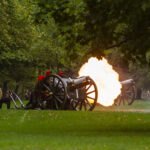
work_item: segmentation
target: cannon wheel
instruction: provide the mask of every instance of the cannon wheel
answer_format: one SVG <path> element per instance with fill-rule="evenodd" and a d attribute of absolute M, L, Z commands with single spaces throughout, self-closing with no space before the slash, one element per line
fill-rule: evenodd
<path fill-rule="evenodd" d="M 56 75 L 50 75 L 46 77 L 42 82 L 42 89 L 44 86 L 44 90 L 41 90 L 41 95 L 44 94 L 44 101 L 48 104 L 46 104 L 48 109 L 52 109 L 57 110 L 64 109 L 65 103 L 66 103 L 67 93 L 66 87 L 64 82 L 60 76 Z"/>
<path fill-rule="evenodd" d="M 92 111 L 96 105 L 97 104 L 98 92 L 97 87 L 94 81 L 89 77 L 87 77 L 87 79 L 89 83 L 88 86 L 87 84 L 84 90 L 85 94 L 85 99 L 72 99 L 71 101 L 71 105 L 73 109 L 78 111 L 79 110 L 88 111 Z"/>
<path fill-rule="evenodd" d="M 116 99 L 115 105 L 122 105 L 120 104 L 125 105 L 127 105 L 125 104 L 130 105 L 134 102 L 136 94 L 135 93 L 135 87 L 136 86 L 132 85 L 126 88 L 124 87 L 122 88 L 122 92 L 120 96 Z"/>

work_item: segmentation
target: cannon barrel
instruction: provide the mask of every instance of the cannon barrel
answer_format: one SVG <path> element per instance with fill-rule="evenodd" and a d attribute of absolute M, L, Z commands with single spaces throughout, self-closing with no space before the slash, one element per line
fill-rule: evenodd
<path fill-rule="evenodd" d="M 67 86 L 70 87 L 72 89 L 80 88 L 86 86 L 87 84 L 89 84 L 89 80 L 88 79 L 89 78 L 88 76 L 83 76 L 83 77 L 80 77 L 75 79 L 69 78 L 69 80 L 68 79 L 65 79 L 65 81 L 67 82 Z M 64 79 L 63 79 L 64 80 Z"/>
<path fill-rule="evenodd" d="M 73 86 L 77 86 L 78 85 L 86 82 L 87 80 L 87 78 L 88 77 L 85 76 L 75 79 L 72 80 L 71 83 Z"/>
<path fill-rule="evenodd" d="M 134 84 L 134 80 L 133 79 L 129 79 L 127 80 L 121 81 L 121 84 L 124 85 L 130 84 Z"/>

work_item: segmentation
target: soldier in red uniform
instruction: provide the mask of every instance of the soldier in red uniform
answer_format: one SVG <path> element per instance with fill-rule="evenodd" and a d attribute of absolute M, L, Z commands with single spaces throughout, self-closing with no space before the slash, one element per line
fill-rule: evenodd
<path fill-rule="evenodd" d="M 26 106 L 27 109 L 32 109 L 38 107 L 39 107 L 39 103 L 40 99 L 39 101 L 40 94 L 39 96 L 40 92 L 39 93 L 40 85 L 40 81 L 42 81 L 46 76 L 50 75 L 51 71 L 47 70 L 49 71 L 46 71 L 46 75 L 44 76 L 42 75 L 38 76 L 38 81 L 36 83 L 34 90 L 31 94 L 30 99 Z"/>

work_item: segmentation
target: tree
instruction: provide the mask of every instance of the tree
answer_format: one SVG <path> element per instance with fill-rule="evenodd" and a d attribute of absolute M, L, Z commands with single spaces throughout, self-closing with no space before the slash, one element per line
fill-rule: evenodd
<path fill-rule="evenodd" d="M 105 54 L 105 50 L 113 48 L 117 46 L 124 55 L 124 58 L 132 60 L 132 61 L 141 60 L 141 62 L 146 62 L 148 57 L 146 57 L 149 51 L 150 47 L 150 41 L 149 37 L 150 33 L 149 31 L 150 25 L 150 16 L 147 14 L 150 14 L 150 1 L 144 0 L 143 1 L 139 0 L 132 0 L 134 1 L 126 0 L 119 0 L 115 1 L 105 0 L 70 0 L 65 0 L 61 1 L 55 0 L 47 0 L 43 1 L 39 0 L 39 5 L 41 9 L 37 16 L 39 17 L 44 15 L 50 13 L 57 23 L 62 34 L 66 35 L 70 35 L 69 40 L 73 42 L 72 47 L 78 42 L 84 44 L 91 43 L 91 48 L 88 52 L 95 56 L 100 57 Z M 78 24 L 80 24 L 79 28 L 75 31 L 74 28 Z M 71 36 L 75 34 L 77 36 Z"/>
<path fill-rule="evenodd" d="M 29 71 L 31 66 L 33 68 L 32 64 L 34 60 L 33 61 L 33 56 L 29 55 L 31 54 L 31 48 L 37 35 L 37 33 L 34 26 L 33 25 L 32 21 L 31 12 L 30 11 L 26 9 L 27 1 L 11 0 L 2 0 L 0 3 L 0 23 L 1 21 L 0 28 L 0 64 L 1 70 L 0 74 L 1 80 L 2 83 L 4 88 L 3 87 L 4 96 L 7 89 L 7 85 L 9 81 L 18 83 L 19 82 L 25 78 L 29 78 L 33 76 L 28 73 L 28 77 L 26 77 L 26 75 L 24 71 L 23 72 L 23 68 L 25 68 Z"/>
<path fill-rule="evenodd" d="M 56 0 L 45 0 L 43 1 L 39 0 L 38 5 L 40 9 L 39 10 L 35 15 L 35 22 L 37 25 L 44 24 L 50 29 L 51 27 L 48 22 L 52 17 L 55 23 L 55 27 L 57 28 L 57 33 L 55 33 L 55 35 L 59 40 L 61 36 L 61 40 L 62 46 L 63 47 L 59 48 L 59 52 L 57 55 L 58 59 L 54 56 L 55 60 L 60 60 L 59 63 L 59 70 L 63 70 L 64 71 L 69 75 L 73 76 L 74 74 L 77 75 L 77 73 L 76 73 L 78 69 L 85 60 L 85 53 L 87 53 L 90 44 L 84 45 L 84 46 L 79 42 L 81 38 L 82 37 L 80 37 L 84 27 L 84 22 L 83 17 L 81 17 L 84 11 L 84 6 L 85 4 L 81 1 L 72 1 L 64 0 L 60 1 Z M 63 53 L 63 55 L 60 54 Z"/>

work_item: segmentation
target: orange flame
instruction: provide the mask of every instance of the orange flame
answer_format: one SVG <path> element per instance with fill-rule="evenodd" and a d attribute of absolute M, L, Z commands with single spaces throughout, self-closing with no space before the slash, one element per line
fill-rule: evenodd
<path fill-rule="evenodd" d="M 112 66 L 108 63 L 106 59 L 104 58 L 101 60 L 96 59 L 98 58 L 93 58 L 93 57 L 89 59 L 87 63 L 86 63 L 80 68 L 79 72 L 79 76 L 90 76 L 95 82 L 97 86 L 98 90 L 98 103 L 99 103 L 105 106 L 109 106 L 113 105 L 115 99 L 117 98 L 121 91 L 121 85 L 119 81 L 119 77 L 118 73 L 113 70 Z"/>

